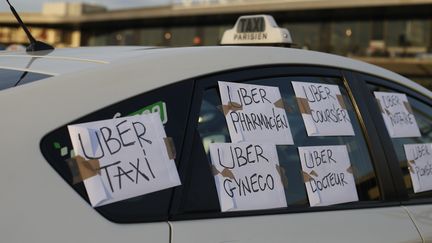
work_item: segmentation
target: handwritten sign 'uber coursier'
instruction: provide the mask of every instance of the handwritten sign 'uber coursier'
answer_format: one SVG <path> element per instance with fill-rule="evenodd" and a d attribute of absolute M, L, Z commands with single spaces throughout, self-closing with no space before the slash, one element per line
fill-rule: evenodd
<path fill-rule="evenodd" d="M 320 146 L 298 147 L 303 172 L 303 176 L 310 204 L 310 206 L 322 206 L 354 201 L 358 201 L 358 197 L 352 169 L 347 150 L 346 145 L 340 145 L 336 146 Z"/>
<path fill-rule="evenodd" d="M 354 132 L 349 114 L 348 114 L 344 99 L 337 85 L 328 85 L 319 83 L 297 82 L 293 81 L 292 83 L 296 96 L 298 105 L 304 121 L 308 136 L 353 136 Z"/>
<path fill-rule="evenodd" d="M 222 107 L 227 123 L 232 142 L 267 142 L 280 145 L 285 144 L 293 144 L 293 141 L 287 116 L 285 111 L 284 104 L 280 94 L 279 88 L 275 87 L 224 82 L 219 81 L 219 87 L 222 103 Z"/>
<path fill-rule="evenodd" d="M 262 144 L 240 143 L 235 144 L 231 143 L 214 143 L 210 145 L 210 153 L 212 165 L 212 169 L 217 189 L 221 211 L 233 211 L 263 209 L 285 207 L 287 205 L 280 173 L 281 169 L 279 163 L 275 145 L 267 144 Z"/>
<path fill-rule="evenodd" d="M 391 138 L 414 137 L 420 137 L 421 135 L 412 110 L 410 105 L 405 94 L 401 93 L 383 92 L 373 92 L 376 98 L 389 134 Z"/>
<path fill-rule="evenodd" d="M 99 206 L 179 185 L 180 181 L 174 161 L 170 156 L 167 149 L 165 132 L 159 114 L 154 113 L 72 125 L 68 126 L 70 136 L 76 156 L 72 158 L 77 166 L 79 175 L 83 180 L 92 206 Z"/>
<path fill-rule="evenodd" d="M 414 193 L 432 190 L 432 143 L 427 144 L 408 144 L 404 145 L 404 148 L 407 159 L 408 167 L 413 186 Z"/>

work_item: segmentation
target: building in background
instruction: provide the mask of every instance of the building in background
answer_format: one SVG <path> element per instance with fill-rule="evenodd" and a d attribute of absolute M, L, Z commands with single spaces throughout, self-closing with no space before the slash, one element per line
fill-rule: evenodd
<path fill-rule="evenodd" d="M 80 19 L 84 16 L 94 13 L 100 13 L 108 11 L 105 7 L 96 5 L 77 3 L 55 2 L 44 4 L 41 14 L 31 13 L 20 13 L 24 21 L 31 30 L 32 34 L 38 39 L 46 42 L 58 47 L 76 47 L 81 45 L 81 26 Z M 10 12 L 5 13 L 0 13 L 0 43 L 6 46 L 12 44 L 25 44 L 29 42 L 24 32 L 19 26 L 16 20 Z M 75 21 L 64 21 L 61 19 L 75 19 Z"/>
<path fill-rule="evenodd" d="M 217 45 L 224 31 L 232 27 L 239 15 L 262 13 L 273 15 L 280 26 L 288 28 L 297 47 L 349 56 L 373 63 L 395 71 L 427 85 L 432 82 L 432 0 L 412 0 L 408 1 L 392 0 L 373 1 L 369 0 L 346 1 L 341 0 L 183 0 L 174 0 L 169 4 L 160 6 L 109 11 L 102 6 L 77 3 L 46 3 L 41 14 L 22 13 L 22 18 L 30 27 L 37 38 L 59 47 L 94 45 L 143 45 L 172 46 Z M 11 13 L 0 13 L 0 41 L 3 45 L 16 44 L 23 44 L 27 42 L 25 35 L 19 28 Z"/>

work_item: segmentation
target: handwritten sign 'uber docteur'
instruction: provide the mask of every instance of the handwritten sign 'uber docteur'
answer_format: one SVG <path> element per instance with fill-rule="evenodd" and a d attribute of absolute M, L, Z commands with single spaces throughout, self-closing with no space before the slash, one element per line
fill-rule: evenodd
<path fill-rule="evenodd" d="M 275 145 L 267 144 L 235 143 L 212 143 L 210 146 L 210 153 L 212 165 L 212 169 L 217 189 L 221 211 L 236 211 L 285 207 L 287 205 L 281 178 L 278 157 Z"/>
<path fill-rule="evenodd" d="M 310 206 L 322 206 L 354 201 L 358 201 L 358 197 L 356 187 L 348 154 L 347 149 L 345 145 L 339 145 L 335 146 L 320 146 L 298 147 L 303 172 L 303 176 L 309 200 Z"/>
<path fill-rule="evenodd" d="M 407 159 L 408 167 L 413 186 L 414 193 L 432 190 L 432 144 L 430 143 L 428 144 L 408 144 L 404 145 L 404 148 Z"/>
<path fill-rule="evenodd" d="M 219 87 L 222 103 L 222 107 L 227 123 L 232 142 L 269 142 L 275 144 L 293 144 L 293 141 L 288 120 L 281 97 L 280 92 L 278 87 L 271 87 L 267 86 L 243 84 L 219 81 Z"/>
<path fill-rule="evenodd" d="M 401 93 L 383 92 L 373 92 L 376 98 L 389 134 L 391 138 L 414 137 L 420 137 L 421 135 L 412 110 L 410 105 L 405 94 Z"/>
<path fill-rule="evenodd" d="M 319 83 L 299 82 L 293 81 L 292 83 L 297 100 L 298 105 L 304 121 L 308 136 L 353 136 L 354 132 L 348 112 L 342 95 L 338 86 L 336 85 L 328 85 Z"/>
<path fill-rule="evenodd" d="M 70 136 L 76 156 L 75 158 L 92 206 L 99 206 L 179 185 L 180 181 L 174 161 L 170 159 L 164 139 L 166 135 L 158 113 L 148 114 L 72 125 L 68 126 Z"/>

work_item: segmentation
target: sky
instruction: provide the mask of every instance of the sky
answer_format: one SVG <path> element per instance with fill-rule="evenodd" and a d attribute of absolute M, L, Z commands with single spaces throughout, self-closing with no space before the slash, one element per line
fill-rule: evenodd
<path fill-rule="evenodd" d="M 128 8 L 150 6 L 161 5 L 168 4 L 172 2 L 178 0 L 61 0 L 55 1 L 51 0 L 9 0 L 10 2 L 18 12 L 39 12 L 42 10 L 42 6 L 44 2 L 82 2 L 98 4 L 106 6 L 109 9 L 113 9 Z M 5 0 L 0 0 L 0 12 L 6 12 L 10 11 L 8 6 Z"/>

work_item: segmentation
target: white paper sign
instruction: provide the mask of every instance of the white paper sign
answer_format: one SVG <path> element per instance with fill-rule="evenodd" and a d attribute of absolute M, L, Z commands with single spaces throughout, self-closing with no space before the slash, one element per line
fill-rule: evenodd
<path fill-rule="evenodd" d="M 76 155 L 82 157 L 86 160 L 97 160 L 100 166 L 99 173 L 83 180 L 91 203 L 94 207 L 107 204 L 180 185 L 180 181 L 174 161 L 169 157 L 164 140 L 166 135 L 158 113 L 139 115 L 72 125 L 68 126 L 70 136 Z"/>
<path fill-rule="evenodd" d="M 378 102 L 385 123 L 390 136 L 390 137 L 394 138 L 411 137 L 420 137 L 421 135 L 412 110 L 407 98 L 405 94 L 401 93 L 383 92 L 373 92 Z"/>
<path fill-rule="evenodd" d="M 410 176 L 412 181 L 413 187 L 415 193 L 432 190 L 432 143 L 426 144 L 408 144 L 404 145 L 404 148 L 407 159 Z"/>
<path fill-rule="evenodd" d="M 275 145 L 267 144 L 262 144 L 240 143 L 236 144 L 230 143 L 214 143 L 210 145 L 210 152 L 212 164 L 212 169 L 217 189 L 221 211 L 235 211 L 286 207 L 287 205 L 283 185 L 278 171 L 279 163 Z"/>
<path fill-rule="evenodd" d="M 355 183 L 350 161 L 346 145 L 340 145 L 336 146 L 320 146 L 298 147 L 305 184 L 309 200 L 310 206 L 322 206 L 335 204 L 354 201 L 358 201 L 358 197 Z"/>
<path fill-rule="evenodd" d="M 354 136 L 354 132 L 349 115 L 346 108 L 345 102 L 338 86 L 318 83 L 300 82 L 293 81 L 292 84 L 297 98 L 297 102 L 304 121 L 308 136 Z"/>
<path fill-rule="evenodd" d="M 278 144 L 293 144 L 293 141 L 287 116 L 284 107 L 280 92 L 278 87 L 243 84 L 219 81 L 219 88 L 221 96 L 223 110 L 227 123 L 232 143 L 241 142 L 260 142 Z"/>

